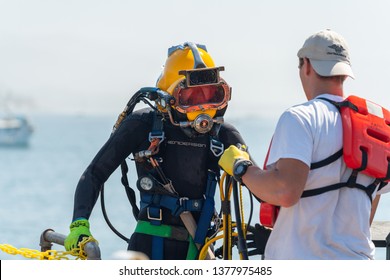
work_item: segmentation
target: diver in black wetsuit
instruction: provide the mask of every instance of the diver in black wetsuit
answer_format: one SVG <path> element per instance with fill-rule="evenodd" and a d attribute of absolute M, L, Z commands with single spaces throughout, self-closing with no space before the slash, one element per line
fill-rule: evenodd
<path fill-rule="evenodd" d="M 218 161 L 225 147 L 238 144 L 245 144 L 239 132 L 231 125 L 223 122 L 223 116 L 231 96 L 231 89 L 218 74 L 224 67 L 215 67 L 213 60 L 206 50 L 205 46 L 186 43 L 169 49 L 164 69 L 157 82 L 157 91 L 167 93 L 168 98 L 164 97 L 169 104 L 156 100 L 156 110 L 149 108 L 131 112 L 124 118 L 84 172 L 77 186 L 75 194 L 73 220 L 70 227 L 71 231 L 65 241 L 65 246 L 68 250 L 77 246 L 82 237 L 91 236 L 88 220 L 99 195 L 102 185 L 130 154 L 134 156 L 138 177 L 137 186 L 141 194 L 141 199 L 136 228 L 129 241 L 128 250 L 144 252 L 150 259 L 196 259 L 199 250 L 211 228 L 211 222 L 215 214 L 214 203 L 215 186 L 220 174 Z M 197 231 L 192 234 L 187 231 L 181 215 L 189 212 L 197 224 Z"/>

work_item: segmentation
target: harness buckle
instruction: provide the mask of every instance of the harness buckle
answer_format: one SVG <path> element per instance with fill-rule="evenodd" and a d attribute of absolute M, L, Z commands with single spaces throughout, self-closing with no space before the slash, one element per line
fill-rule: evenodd
<path fill-rule="evenodd" d="M 180 197 L 179 200 L 180 205 L 182 206 L 183 205 L 183 201 L 189 200 L 189 198 L 187 197 Z"/>
<path fill-rule="evenodd" d="M 182 208 L 183 206 L 186 200 L 187 201 L 190 199 L 187 197 L 180 197 L 179 200 L 179 204 Z M 187 211 L 182 211 L 185 212 L 189 212 Z"/>
<path fill-rule="evenodd" d="M 165 133 L 162 131 L 154 131 L 153 133 L 153 131 L 149 133 L 149 142 L 152 142 L 153 139 L 160 139 L 160 142 L 159 143 L 163 142 L 165 138 Z"/>
<path fill-rule="evenodd" d="M 149 220 L 158 221 L 162 221 L 162 209 L 159 209 L 159 216 L 157 217 L 150 215 L 150 207 L 148 207 L 147 210 L 147 216 Z"/>
<path fill-rule="evenodd" d="M 210 148 L 213 154 L 217 157 L 221 156 L 224 151 L 224 144 L 221 142 L 215 139 L 211 139 L 210 142 Z"/>
<path fill-rule="evenodd" d="M 164 132 L 160 131 L 156 131 L 154 132 L 150 132 L 149 135 L 148 139 L 151 144 L 150 145 L 148 149 L 144 151 L 140 151 L 137 155 L 138 158 L 142 158 L 145 157 L 149 158 L 153 155 L 157 154 L 159 151 L 159 147 L 160 143 L 164 141 L 165 137 L 165 136 Z"/>

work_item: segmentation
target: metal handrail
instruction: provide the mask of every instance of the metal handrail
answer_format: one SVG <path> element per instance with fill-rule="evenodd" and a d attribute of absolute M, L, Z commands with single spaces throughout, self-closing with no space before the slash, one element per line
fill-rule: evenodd
<path fill-rule="evenodd" d="M 372 241 L 376 247 L 381 248 L 386 248 L 386 260 L 390 260 L 390 221 L 373 221 L 371 228 L 372 234 Z"/>
<path fill-rule="evenodd" d="M 376 222 L 374 221 L 372 226 L 373 234 L 373 242 L 376 247 L 386 248 L 386 260 L 390 260 L 390 231 L 387 235 L 387 233 L 390 226 L 390 221 L 384 222 Z M 44 252 L 52 249 L 53 243 L 64 246 L 64 243 L 66 236 L 62 234 L 58 233 L 51 229 L 47 229 L 41 234 L 40 241 L 41 251 Z M 95 242 L 92 241 L 85 244 L 84 250 L 87 256 L 87 260 L 101 260 L 101 255 L 99 245 Z"/>
<path fill-rule="evenodd" d="M 384 240 L 372 240 L 372 241 L 377 248 L 386 248 L 386 260 L 390 260 L 390 232 Z"/>
<path fill-rule="evenodd" d="M 53 243 L 64 246 L 64 243 L 66 236 L 62 234 L 58 233 L 51 229 L 46 229 L 41 235 L 40 240 L 41 252 L 44 252 L 48 250 L 51 250 Z M 87 260 L 101 260 L 101 256 L 100 249 L 97 243 L 92 241 L 85 244 L 84 250 L 87 256 Z"/>

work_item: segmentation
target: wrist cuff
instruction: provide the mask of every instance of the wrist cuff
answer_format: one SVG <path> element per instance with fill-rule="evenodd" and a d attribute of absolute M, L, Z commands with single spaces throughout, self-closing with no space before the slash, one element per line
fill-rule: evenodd
<path fill-rule="evenodd" d="M 81 226 L 84 226 L 88 228 L 90 227 L 89 222 L 89 221 L 85 219 L 81 219 L 79 220 L 75 220 L 75 221 L 71 223 L 70 228 L 70 229 Z"/>

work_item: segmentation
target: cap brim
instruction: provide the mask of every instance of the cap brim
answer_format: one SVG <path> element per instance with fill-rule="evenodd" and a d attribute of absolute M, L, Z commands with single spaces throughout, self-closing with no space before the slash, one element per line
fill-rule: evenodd
<path fill-rule="evenodd" d="M 344 62 L 336 61 L 316 60 L 310 59 L 310 63 L 311 63 L 314 69 L 319 75 L 327 77 L 332 76 L 346 75 L 354 79 L 355 79 L 354 75 L 350 66 L 350 65 Z"/>

